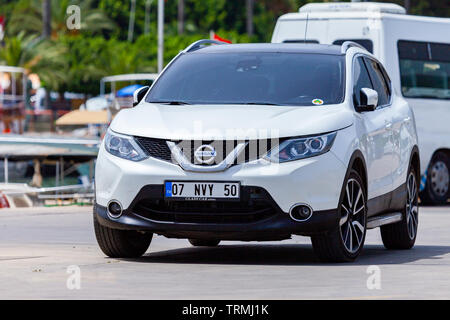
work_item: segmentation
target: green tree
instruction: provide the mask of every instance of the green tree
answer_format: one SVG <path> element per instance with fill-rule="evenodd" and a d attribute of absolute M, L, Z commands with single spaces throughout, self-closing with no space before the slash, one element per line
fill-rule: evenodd
<path fill-rule="evenodd" d="M 184 4 L 184 15 L 185 19 L 184 28 L 185 34 L 203 34 L 208 35 L 210 30 L 226 30 L 241 34 L 246 33 L 246 1 L 242 0 L 183 0 Z M 298 10 L 299 5 L 298 1 L 292 0 L 254 0 L 254 27 L 255 35 L 249 39 L 254 42 L 269 41 L 277 18 L 281 14 Z M 129 19 L 130 7 L 130 0 L 98 0 L 98 7 L 108 13 L 113 20 L 120 26 L 113 34 L 124 41 L 127 37 L 127 28 Z M 179 16 L 179 4 L 178 0 L 169 0 L 165 2 L 165 29 L 166 35 L 170 37 L 179 34 L 178 22 Z M 136 21 L 135 34 L 140 35 L 144 33 L 145 11 L 145 6 L 146 0 L 136 0 Z M 154 0 L 151 9 L 151 24 L 150 33 L 156 33 L 157 5 L 157 0 Z M 307 1 L 300 1 L 301 5 Z"/>
<path fill-rule="evenodd" d="M 409 4 L 410 6 L 408 14 L 428 16 L 443 17 L 450 17 L 450 2 L 447 0 L 409 0 Z M 407 4 L 408 0 L 377 0 L 381 2 L 395 3 L 405 7 Z"/>
<path fill-rule="evenodd" d="M 64 55 L 67 49 L 59 43 L 39 39 L 34 35 L 26 35 L 23 31 L 14 37 L 5 37 L 3 47 L 0 51 L 0 63 L 4 65 L 17 66 L 22 67 L 26 70 L 28 74 L 34 73 L 38 74 L 45 87 L 54 90 L 58 90 L 63 82 L 66 80 L 66 67 Z"/>

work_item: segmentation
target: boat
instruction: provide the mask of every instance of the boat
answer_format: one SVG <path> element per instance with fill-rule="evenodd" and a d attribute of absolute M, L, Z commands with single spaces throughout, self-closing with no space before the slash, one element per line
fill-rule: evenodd
<path fill-rule="evenodd" d="M 21 207 L 51 204 L 66 204 L 81 199 L 83 203 L 93 201 L 93 185 L 94 162 L 96 158 L 101 140 L 96 138 L 90 139 L 82 138 L 62 137 L 58 135 L 0 135 L 0 160 L 2 165 L 0 177 L 3 181 L 0 185 L 0 207 Z M 24 171 L 17 172 L 13 163 L 25 163 L 33 166 L 33 175 L 29 183 L 10 183 L 11 176 L 17 179 Z M 43 178 L 40 170 L 45 164 L 54 168 L 54 183 L 50 188 L 42 185 Z M 68 175 L 77 170 L 86 172 L 80 176 L 76 185 L 65 185 L 65 179 Z"/>

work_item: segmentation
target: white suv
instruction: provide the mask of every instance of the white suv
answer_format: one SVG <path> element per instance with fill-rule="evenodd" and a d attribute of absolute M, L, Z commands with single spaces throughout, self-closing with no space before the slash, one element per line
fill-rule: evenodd
<path fill-rule="evenodd" d="M 187 238 L 195 246 L 216 246 L 222 240 L 262 241 L 287 239 L 294 235 L 311 236 L 314 250 L 322 261 L 352 261 L 361 253 L 367 229 L 380 227 L 384 245 L 389 249 L 408 249 L 414 245 L 418 224 L 418 210 L 419 152 L 413 112 L 403 98 L 396 93 L 384 68 L 370 53 L 355 43 L 347 42 L 341 46 L 306 44 L 241 44 L 205 45 L 215 41 L 201 40 L 180 53 L 166 68 L 150 89 L 142 88 L 135 93 L 135 107 L 120 112 L 113 120 L 99 152 L 96 168 L 96 204 L 94 208 L 94 222 L 97 240 L 104 253 L 111 257 L 135 257 L 146 253 L 154 233 L 168 237 Z"/>

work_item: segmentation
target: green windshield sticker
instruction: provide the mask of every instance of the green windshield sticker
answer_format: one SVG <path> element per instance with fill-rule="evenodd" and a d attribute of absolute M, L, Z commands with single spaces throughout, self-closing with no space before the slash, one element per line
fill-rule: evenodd
<path fill-rule="evenodd" d="M 319 99 L 316 99 L 312 100 L 312 103 L 315 105 L 322 105 L 324 103 L 323 100 Z"/>

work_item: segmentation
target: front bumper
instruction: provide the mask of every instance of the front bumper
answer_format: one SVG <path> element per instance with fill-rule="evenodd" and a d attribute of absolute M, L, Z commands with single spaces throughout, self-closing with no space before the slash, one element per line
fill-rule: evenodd
<path fill-rule="evenodd" d="M 149 231 L 169 237 L 184 238 L 214 238 L 224 240 L 279 240 L 288 238 L 293 234 L 308 235 L 326 232 L 338 225 L 337 208 L 346 168 L 332 152 L 308 159 L 279 164 L 271 164 L 263 160 L 241 165 L 235 165 L 222 172 L 200 173 L 183 171 L 178 165 L 151 158 L 137 163 L 115 157 L 106 152 L 102 146 L 97 162 L 96 171 L 96 198 L 95 213 L 100 223 L 111 228 L 133 230 Z M 154 219 L 154 216 L 144 215 L 138 204 L 140 200 L 151 199 L 163 201 L 163 185 L 165 180 L 184 181 L 240 181 L 242 190 L 258 188 L 266 194 L 273 209 L 269 214 L 254 220 L 241 222 L 229 221 L 224 222 L 212 221 L 207 217 L 202 221 L 183 221 Z M 307 204 L 315 211 L 308 220 L 301 222 L 293 221 L 288 215 L 290 208 L 299 203 Z M 120 202 L 124 210 L 123 215 L 117 219 L 110 218 L 107 214 L 106 207 L 111 199 Z M 218 213 L 212 209 L 209 218 Z M 242 202 L 243 208 L 247 204 Z"/>
<path fill-rule="evenodd" d="M 147 185 L 163 185 L 165 180 L 182 181 L 233 181 L 240 182 L 242 186 L 255 186 L 260 187 L 267 191 L 282 211 L 288 213 L 292 206 L 299 203 L 308 204 L 315 211 L 331 210 L 337 208 L 341 190 L 347 168 L 331 151 L 319 156 L 301 160 L 278 164 L 274 164 L 264 160 L 257 160 L 250 163 L 235 165 L 222 172 L 191 172 L 185 171 L 176 164 L 152 158 L 137 162 L 121 159 L 110 154 L 101 146 L 96 166 L 96 202 L 105 208 L 110 200 L 118 200 L 124 209 L 128 209 L 133 200 L 141 189 Z"/>

